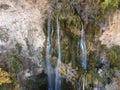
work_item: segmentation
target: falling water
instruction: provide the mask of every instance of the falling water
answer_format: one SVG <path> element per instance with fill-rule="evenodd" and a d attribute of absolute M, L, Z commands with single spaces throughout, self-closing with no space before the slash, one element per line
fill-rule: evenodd
<path fill-rule="evenodd" d="M 61 65 L 61 54 L 60 41 L 60 24 L 58 18 L 57 19 L 57 37 L 58 51 L 58 59 L 56 68 L 56 72 L 55 85 L 55 90 L 61 90 L 61 76 L 59 72 L 59 69 Z"/>
<path fill-rule="evenodd" d="M 48 20 L 47 33 L 47 37 L 46 50 L 46 61 L 47 67 L 48 81 L 48 90 L 53 90 L 54 86 L 53 85 L 53 69 L 51 65 L 50 58 L 50 57 L 52 53 L 52 49 L 51 40 L 50 41 L 51 37 L 51 33 L 50 35 L 51 29 L 51 25 L 50 14 Z"/>
<path fill-rule="evenodd" d="M 82 84 L 82 90 L 85 90 L 85 79 L 83 77 Z"/>
<path fill-rule="evenodd" d="M 76 90 L 85 90 L 85 86 L 87 83 L 86 82 L 85 75 L 82 75 L 84 76 L 80 78 L 78 82 L 78 89 Z M 81 82 L 81 83 L 80 84 L 80 82 Z"/>
<path fill-rule="evenodd" d="M 82 79 L 79 79 L 78 84 L 78 90 L 85 90 L 86 80 L 85 79 L 85 75 L 87 68 L 87 54 L 86 47 L 85 34 L 83 26 L 83 23 L 82 25 L 81 38 L 81 40 L 76 44 L 78 45 L 77 48 L 78 49 L 77 54 L 79 52 L 79 48 L 81 48 L 82 51 L 81 54 L 82 52 L 81 56 L 81 60 L 82 66 L 85 72 L 83 75 L 84 76 L 80 78 Z M 80 82 L 81 80 L 81 84 L 83 85 L 80 85 Z M 79 54 L 78 55 L 79 57 Z"/>
<path fill-rule="evenodd" d="M 85 34 L 83 26 L 83 23 L 82 26 L 81 39 L 80 44 L 82 52 L 81 57 L 82 62 L 82 66 L 85 71 L 87 70 L 87 54 L 86 47 Z"/>
<path fill-rule="evenodd" d="M 78 89 L 76 90 L 81 90 L 80 81 L 80 80 L 79 78 L 78 85 Z"/>

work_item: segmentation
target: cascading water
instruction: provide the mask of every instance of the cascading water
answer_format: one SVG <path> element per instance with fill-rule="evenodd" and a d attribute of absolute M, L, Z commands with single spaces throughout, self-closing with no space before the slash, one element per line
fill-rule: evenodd
<path fill-rule="evenodd" d="M 85 75 L 87 68 L 87 52 L 86 47 L 85 34 L 83 24 L 82 25 L 81 37 L 80 44 L 78 41 L 78 45 L 80 45 L 80 47 L 78 46 L 77 48 L 79 49 L 81 47 L 82 52 L 81 53 L 81 60 L 82 68 L 84 69 L 85 73 L 84 73 L 82 78 L 81 79 L 82 84 L 80 88 L 80 79 L 78 82 L 78 90 L 83 89 L 81 90 L 85 90 L 86 80 L 85 79 Z"/>
<path fill-rule="evenodd" d="M 87 69 L 87 52 L 86 47 L 85 34 L 83 24 L 82 25 L 81 37 L 80 44 L 82 52 L 81 57 L 82 63 L 81 61 L 83 69 L 86 71 Z"/>
<path fill-rule="evenodd" d="M 81 90 L 80 80 L 79 78 L 77 90 Z"/>
<path fill-rule="evenodd" d="M 54 86 L 53 82 L 54 84 L 53 80 L 54 82 L 53 77 L 53 69 L 51 65 L 50 58 L 50 57 L 52 53 L 52 49 L 51 40 L 50 41 L 51 37 L 51 33 L 50 35 L 51 29 L 51 25 L 50 14 L 48 20 L 47 33 L 47 37 L 46 50 L 46 63 L 47 67 L 48 81 L 48 90 L 54 90 Z"/>
<path fill-rule="evenodd" d="M 85 90 L 85 78 L 83 78 L 82 83 L 82 90 Z"/>
<path fill-rule="evenodd" d="M 86 79 L 84 74 L 79 80 L 78 83 L 78 89 L 76 90 L 85 90 L 85 87 L 87 83 L 86 84 Z M 81 82 L 81 83 L 80 84 L 80 82 Z"/>
<path fill-rule="evenodd" d="M 55 85 L 55 90 L 61 90 L 61 76 L 59 72 L 59 69 L 61 65 L 61 54 L 60 41 L 60 24 L 58 18 L 57 19 L 57 37 L 58 51 L 58 59 L 56 68 L 56 72 Z"/>

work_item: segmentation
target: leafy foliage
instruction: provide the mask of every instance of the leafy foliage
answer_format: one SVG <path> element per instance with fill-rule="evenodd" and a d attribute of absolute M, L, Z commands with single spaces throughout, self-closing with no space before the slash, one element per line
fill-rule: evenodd
<path fill-rule="evenodd" d="M 110 8 L 118 8 L 119 3 L 120 5 L 120 0 L 105 0 L 101 5 L 101 6 L 103 9 Z"/>
<path fill-rule="evenodd" d="M 10 73 L 9 73 L 5 71 L 0 68 L 0 85 L 4 84 L 5 83 L 11 83 L 10 77 Z"/>
<path fill-rule="evenodd" d="M 107 56 L 110 61 L 111 67 L 116 67 L 114 68 L 120 69 L 120 46 L 116 46 L 112 47 L 110 50 L 106 50 Z"/>

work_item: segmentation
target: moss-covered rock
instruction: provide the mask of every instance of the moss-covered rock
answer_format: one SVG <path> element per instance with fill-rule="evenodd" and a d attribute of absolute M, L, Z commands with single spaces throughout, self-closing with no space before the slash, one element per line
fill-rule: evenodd
<path fill-rule="evenodd" d="M 113 77 L 114 75 L 114 70 L 116 69 L 111 69 L 112 64 L 116 65 L 117 69 L 119 69 L 119 65 L 115 63 L 118 63 L 118 57 L 119 59 L 118 53 L 114 49 L 110 49 L 114 51 L 112 51 L 108 50 L 106 46 L 100 44 L 99 37 L 100 37 L 107 26 L 108 22 L 109 24 L 108 16 L 112 14 L 117 8 L 119 4 L 119 1 L 117 0 L 113 2 L 114 1 L 106 2 L 110 0 L 96 0 L 92 1 L 84 0 L 73 0 L 75 1 L 67 0 L 61 0 L 58 2 L 54 2 L 53 4 L 54 8 L 52 8 L 51 13 L 51 29 L 54 28 L 53 35 L 52 33 L 51 40 L 51 44 L 53 48 L 53 52 L 51 56 L 51 58 L 52 58 L 56 57 L 55 61 L 56 59 L 57 61 L 57 44 L 56 40 L 57 34 L 56 28 L 57 29 L 56 23 L 56 19 L 58 18 L 60 23 L 60 40 L 62 55 L 62 63 L 66 64 L 71 63 L 71 67 L 74 68 L 79 68 L 75 71 L 77 72 L 77 76 L 75 77 L 74 86 L 75 90 L 77 87 L 77 81 L 78 83 L 80 77 L 86 78 L 86 80 L 88 80 L 89 85 L 86 85 L 86 89 L 90 90 L 89 89 L 91 86 L 94 87 L 94 85 L 98 85 L 95 83 L 98 82 L 103 86 L 109 81 L 108 79 Z M 85 35 L 87 46 L 88 67 L 88 68 L 87 72 L 84 72 L 81 65 L 81 59 L 80 55 L 81 53 L 80 44 L 82 24 L 85 31 Z M 108 64 L 104 65 L 101 68 L 101 53 L 104 52 L 105 52 L 108 60 Z M 64 74 L 67 74 L 65 70 L 69 68 L 64 68 L 66 69 L 61 69 L 62 76 L 64 76 Z M 44 30 L 47 37 L 47 22 L 45 25 L 45 29 Z M 102 76 L 99 74 L 100 70 L 100 68 L 103 72 L 103 76 Z M 113 6 L 110 8 L 108 7 Z M 113 57 L 114 59 L 114 60 L 112 59 Z"/>

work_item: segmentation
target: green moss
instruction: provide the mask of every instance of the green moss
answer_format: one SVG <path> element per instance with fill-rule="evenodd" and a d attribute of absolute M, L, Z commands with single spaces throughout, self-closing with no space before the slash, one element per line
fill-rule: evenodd
<path fill-rule="evenodd" d="M 114 46 L 110 49 L 106 50 L 106 52 L 107 56 L 110 61 L 110 63 L 111 67 L 115 68 L 120 69 L 120 46 Z"/>
<path fill-rule="evenodd" d="M 17 50 L 18 50 L 19 55 L 20 54 L 22 50 L 22 45 L 20 43 L 16 43 L 16 45 L 15 45 Z"/>
<path fill-rule="evenodd" d="M 103 0 L 105 1 L 101 3 L 102 10 L 103 8 L 105 10 L 107 8 L 118 8 L 119 3 L 120 5 L 120 0 Z"/>
<path fill-rule="evenodd" d="M 18 73 L 20 69 L 20 66 L 22 62 L 22 56 L 21 55 L 11 51 L 11 52 L 8 53 L 10 66 L 11 71 L 15 73 Z"/>
<path fill-rule="evenodd" d="M 73 12 L 71 9 L 69 0 L 65 0 L 61 3 L 60 3 L 52 13 L 51 18 L 51 20 L 55 30 L 51 41 L 54 48 L 54 55 L 52 55 L 57 57 L 57 43 L 55 42 L 57 34 L 56 33 L 56 18 L 59 17 L 60 24 L 61 28 L 61 44 L 62 56 L 62 60 L 65 64 L 66 63 L 72 62 L 72 67 L 79 67 L 78 70 L 78 75 L 81 76 L 83 76 L 80 74 L 84 73 L 84 72 L 81 65 L 79 61 L 77 60 L 81 58 L 80 57 L 76 55 L 81 52 L 80 49 L 77 53 L 77 42 L 80 38 L 80 35 L 77 35 L 73 32 L 77 32 L 74 30 L 77 29 L 77 31 L 81 29 L 81 23 L 82 23 L 78 17 L 83 11 L 84 9 L 90 6 L 90 11 L 88 11 L 89 15 L 85 19 L 92 15 L 93 15 L 93 21 L 89 23 L 85 23 L 84 27 L 86 36 L 87 46 L 88 63 L 88 70 L 86 74 L 86 77 L 89 78 L 90 83 L 94 83 L 91 81 L 96 80 L 97 80 L 103 83 L 108 77 L 112 77 L 114 74 L 114 69 L 111 69 L 111 65 L 112 66 L 115 68 L 120 69 L 120 65 L 119 61 L 120 55 L 119 56 L 120 51 L 120 47 L 118 46 L 112 47 L 114 48 L 109 49 L 104 45 L 100 45 L 99 37 L 102 33 L 102 31 L 98 25 L 99 21 L 100 23 L 102 22 L 104 23 L 108 18 L 109 14 L 116 10 L 119 4 L 119 0 L 97 0 L 90 1 L 88 0 L 84 0 L 83 2 L 80 0 L 76 0 L 80 2 L 75 4 L 79 13 L 79 15 L 74 13 Z M 101 78 L 98 73 L 97 67 L 100 62 L 100 53 L 102 52 L 105 51 L 109 61 L 110 61 L 110 67 L 108 66 L 105 67 L 105 70 L 109 72 L 106 73 L 110 74 L 105 77 Z M 80 6 L 79 5 L 84 5 L 80 7 L 81 10 L 76 6 Z M 45 34 L 47 30 L 47 28 L 44 28 L 46 29 Z M 84 22 L 86 21 L 84 20 L 83 20 Z M 99 55 L 96 55 L 97 54 Z"/>

